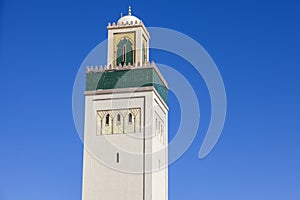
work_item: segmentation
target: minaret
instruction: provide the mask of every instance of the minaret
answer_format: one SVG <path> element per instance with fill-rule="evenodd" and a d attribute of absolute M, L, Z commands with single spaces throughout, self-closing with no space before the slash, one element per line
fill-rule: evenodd
<path fill-rule="evenodd" d="M 116 22 L 108 25 L 108 56 L 107 65 L 96 67 L 87 67 L 86 76 L 85 107 L 84 150 L 82 196 L 82 200 L 168 200 L 168 85 L 154 62 L 149 63 L 149 33 L 141 20 L 132 15 L 130 6 L 127 15 L 122 17 Z"/>

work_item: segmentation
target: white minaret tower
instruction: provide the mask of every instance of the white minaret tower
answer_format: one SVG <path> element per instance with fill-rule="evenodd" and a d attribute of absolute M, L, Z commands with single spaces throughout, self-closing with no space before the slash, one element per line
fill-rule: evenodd
<path fill-rule="evenodd" d="M 168 87 L 165 80 L 154 63 L 149 64 L 149 33 L 141 20 L 131 14 L 131 8 L 129 7 L 128 15 L 120 18 L 117 23 L 108 24 L 108 54 L 107 67 L 87 67 L 86 77 L 85 110 L 84 150 L 82 196 L 82 200 L 168 200 L 168 104 Z"/>

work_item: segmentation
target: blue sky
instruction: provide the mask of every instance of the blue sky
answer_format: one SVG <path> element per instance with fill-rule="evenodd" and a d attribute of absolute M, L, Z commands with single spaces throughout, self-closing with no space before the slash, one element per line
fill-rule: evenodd
<path fill-rule="evenodd" d="M 83 147 L 75 129 L 72 116 L 72 92 L 75 76 L 82 61 L 93 48 L 107 37 L 106 27 L 108 22 L 116 21 L 122 12 L 126 13 L 128 5 L 132 5 L 133 13 L 141 18 L 147 26 L 165 27 L 185 33 L 201 44 L 213 58 L 219 69 L 223 78 L 227 93 L 228 109 L 226 122 L 221 138 L 212 152 L 203 160 L 198 160 L 198 152 L 208 126 L 210 114 L 210 104 L 208 92 L 201 76 L 193 71 L 186 61 L 167 52 L 157 51 L 150 52 L 152 58 L 181 71 L 193 86 L 201 103 L 201 124 L 197 137 L 186 153 L 169 168 L 169 199 L 242 200 L 283 199 L 296 200 L 300 199 L 300 96 L 299 92 L 300 56 L 300 0 L 278 1 L 168 1 L 164 0 L 140 1 L 90 1 L 35 1 L 0 0 L 0 90 L 2 94 L 0 102 L 1 117 L 0 132 L 0 199 L 7 200 L 28 199 L 77 200 L 81 198 L 82 153 Z M 170 93 L 170 139 L 176 132 L 180 118 L 180 111 L 176 97 Z"/>

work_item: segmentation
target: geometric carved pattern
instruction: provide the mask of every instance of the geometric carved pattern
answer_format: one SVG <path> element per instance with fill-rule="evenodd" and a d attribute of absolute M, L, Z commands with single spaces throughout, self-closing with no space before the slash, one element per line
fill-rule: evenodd
<path fill-rule="evenodd" d="M 113 44 L 114 42 L 113 49 L 114 55 L 113 62 L 114 66 L 119 66 L 121 60 L 123 60 L 120 51 L 122 52 L 122 47 L 123 49 L 124 44 L 126 44 L 126 51 L 127 53 L 126 65 L 130 64 L 128 63 L 134 64 L 134 60 L 135 60 L 134 56 L 135 38 L 135 32 L 129 32 L 125 33 L 118 33 L 114 34 L 113 39 Z M 128 42 L 124 43 L 125 39 Z M 127 60 L 127 59 L 129 59 L 131 60 Z M 129 49 L 127 48 L 130 47 Z M 121 51 L 120 49 L 121 47 Z"/>

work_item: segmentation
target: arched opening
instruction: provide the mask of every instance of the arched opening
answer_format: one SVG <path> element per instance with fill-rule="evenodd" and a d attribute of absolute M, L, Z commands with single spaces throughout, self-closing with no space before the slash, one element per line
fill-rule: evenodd
<path fill-rule="evenodd" d="M 132 122 L 132 114 L 130 112 L 128 118 L 128 123 L 131 124 Z"/>
<path fill-rule="evenodd" d="M 110 115 L 108 113 L 106 116 L 105 125 L 108 126 L 109 124 Z"/>
<path fill-rule="evenodd" d="M 124 43 L 123 48 L 123 56 L 122 63 L 124 64 L 126 61 L 126 46 Z"/>
<path fill-rule="evenodd" d="M 133 43 L 129 40 L 131 39 L 124 37 L 126 38 L 121 39 L 117 45 L 116 59 L 116 63 L 119 67 L 120 63 L 122 66 L 126 63 L 127 66 L 129 63 L 132 64 L 134 63 L 134 58 Z"/>
<path fill-rule="evenodd" d="M 147 56 L 146 53 L 147 55 L 146 48 L 145 40 L 142 45 L 142 61 L 144 65 L 146 62 Z"/>
<path fill-rule="evenodd" d="M 116 162 L 119 163 L 119 153 L 117 153 L 116 156 Z"/>
<path fill-rule="evenodd" d="M 117 125 L 120 125 L 121 123 L 121 117 L 119 113 L 117 116 Z"/>

